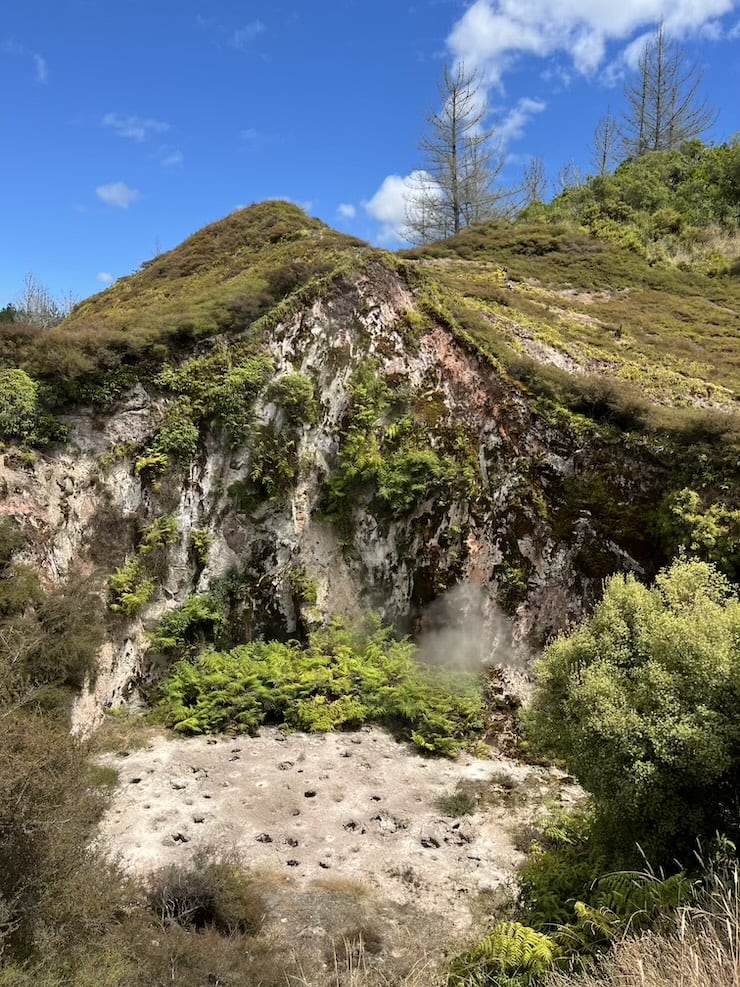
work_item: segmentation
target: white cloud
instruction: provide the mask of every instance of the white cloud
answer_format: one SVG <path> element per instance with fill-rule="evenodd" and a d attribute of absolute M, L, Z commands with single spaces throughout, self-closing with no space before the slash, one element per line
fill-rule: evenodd
<path fill-rule="evenodd" d="M 475 0 L 453 27 L 448 39 L 450 50 L 469 67 L 481 70 L 490 84 L 499 83 L 502 75 L 517 56 L 525 54 L 543 57 L 565 52 L 579 73 L 590 75 L 603 63 L 608 42 L 628 42 L 637 31 L 651 30 L 662 18 L 668 35 L 684 37 L 703 33 L 708 25 L 737 7 L 738 0 L 593 0 L 561 0 L 557 3 L 547 0 Z"/>
<path fill-rule="evenodd" d="M 343 218 L 348 219 L 355 219 L 357 212 L 355 205 L 342 203 L 338 207 L 337 213 Z"/>
<path fill-rule="evenodd" d="M 255 140 L 259 137 L 259 133 L 257 129 L 253 127 L 248 127 L 250 128 L 246 128 L 240 132 L 240 137 L 242 140 L 249 141 Z"/>
<path fill-rule="evenodd" d="M 166 132 L 169 128 L 169 124 L 158 120 L 131 115 L 123 116 L 109 112 L 102 118 L 102 124 L 113 129 L 117 136 L 138 141 L 142 141 L 152 134 Z"/>
<path fill-rule="evenodd" d="M 162 166 L 168 168 L 175 168 L 182 167 L 184 163 L 184 156 L 182 152 L 178 150 L 174 150 L 166 154 L 166 156 L 162 158 L 161 163 Z"/>
<path fill-rule="evenodd" d="M 108 272 L 99 272 L 96 276 L 96 280 L 100 283 L 106 285 L 111 284 L 115 280 L 113 275 Z"/>
<path fill-rule="evenodd" d="M 507 114 L 501 122 L 495 129 L 495 136 L 504 144 L 522 137 L 526 125 L 533 116 L 544 111 L 547 105 L 543 100 L 523 97 L 517 103 Z"/>
<path fill-rule="evenodd" d="M 740 39 L 740 21 L 738 21 L 730 31 L 728 37 L 733 40 Z"/>
<path fill-rule="evenodd" d="M 98 198 L 107 205 L 114 206 L 119 208 L 126 209 L 139 198 L 140 194 L 138 190 L 130 188 L 123 182 L 115 182 L 109 184 L 97 186 L 95 191 Z"/>
<path fill-rule="evenodd" d="M 40 54 L 34 54 L 33 56 L 36 72 L 36 81 L 44 85 L 48 80 L 48 68 L 46 60 Z"/>
<path fill-rule="evenodd" d="M 409 198 L 424 184 L 428 185 L 430 178 L 424 170 L 417 170 L 406 176 L 388 175 L 370 200 L 363 202 L 363 207 L 367 213 L 381 224 L 377 239 L 379 243 L 392 244 L 407 242 L 403 234 L 407 221 L 407 210 Z"/>
<path fill-rule="evenodd" d="M 251 46 L 252 42 L 265 31 L 265 26 L 262 21 L 255 19 L 233 33 L 230 39 L 231 46 L 239 50 L 243 50 Z"/>

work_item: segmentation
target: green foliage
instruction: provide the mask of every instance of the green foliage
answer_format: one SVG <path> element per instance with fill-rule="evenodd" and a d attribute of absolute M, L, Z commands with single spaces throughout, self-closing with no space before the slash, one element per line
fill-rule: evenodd
<path fill-rule="evenodd" d="M 513 566 L 504 560 L 496 571 L 498 582 L 497 600 L 508 613 L 514 613 L 518 606 L 526 599 L 528 588 L 528 580 L 526 572 L 522 568 Z"/>
<path fill-rule="evenodd" d="M 541 842 L 535 842 L 519 875 L 520 904 L 526 926 L 504 922 L 496 926 L 490 936 L 454 961 L 451 969 L 457 983 L 474 987 L 479 984 L 517 986 L 539 982 L 549 970 L 565 967 L 578 970 L 591 965 L 597 956 L 626 934 L 635 935 L 648 931 L 689 903 L 697 885 L 680 871 L 667 877 L 648 871 L 620 871 L 605 873 L 608 850 L 600 839 L 599 830 L 591 813 L 581 811 L 570 815 L 563 813 L 555 817 L 546 825 Z M 532 966 L 522 963 L 522 952 L 538 944 L 540 948 L 532 957 Z"/>
<path fill-rule="evenodd" d="M 477 807 L 476 799 L 471 795 L 463 791 L 456 791 L 451 793 L 439 796 L 436 804 L 438 809 L 443 815 L 455 818 L 474 814 Z"/>
<path fill-rule="evenodd" d="M 188 413 L 196 423 L 215 420 L 224 425 L 233 443 L 239 444 L 251 425 L 251 409 L 256 396 L 266 383 L 272 370 L 272 362 L 269 356 L 257 353 L 247 344 L 239 343 L 232 346 L 220 346 L 207 356 L 194 358 L 183 365 L 165 367 L 157 379 L 162 388 L 188 400 L 180 405 L 180 414 Z"/>
<path fill-rule="evenodd" d="M 37 427 L 39 411 L 38 404 L 39 385 L 20 369 L 13 370 L 0 370 L 0 435 L 4 438 L 17 438 L 27 440 L 34 436 Z"/>
<path fill-rule="evenodd" d="M 611 175 L 598 176 L 579 186 L 567 189 L 547 206 L 537 205 L 537 219 L 556 223 L 575 221 L 597 236 L 655 260 L 662 260 L 676 256 L 704 263 L 711 250 L 701 250 L 702 231 L 713 226 L 734 233 L 737 251 L 737 233 L 740 222 L 740 199 L 737 177 L 740 172 L 740 141 L 736 140 L 714 147 L 692 140 L 676 150 L 653 152 L 625 162 Z M 526 210 L 522 217 L 526 222 L 530 217 Z"/>
<path fill-rule="evenodd" d="M 351 377 L 348 388 L 351 399 L 344 426 L 338 466 L 330 478 L 328 516 L 344 525 L 362 489 L 373 491 L 393 517 L 400 517 L 428 498 L 434 497 L 437 503 L 447 503 L 458 494 L 469 497 L 476 494 L 480 487 L 479 469 L 473 445 L 463 430 L 438 428 L 432 435 L 426 425 L 407 412 L 408 396 L 403 393 L 394 393 L 388 383 L 378 376 L 375 366 L 369 361 L 360 365 Z M 432 447 L 434 440 L 440 445 L 439 449 Z"/>
<path fill-rule="evenodd" d="M 314 386 L 311 380 L 303 374 L 297 373 L 291 373 L 278 378 L 271 383 L 267 390 L 267 399 L 279 406 L 284 410 L 289 423 L 296 428 L 306 424 L 315 424 L 318 420 L 318 406 L 314 392 Z"/>
<path fill-rule="evenodd" d="M 255 730 L 262 722 L 278 722 L 297 729 L 322 731 L 358 726 L 365 722 L 380 722 L 399 730 L 423 750 L 452 756 L 464 742 L 482 729 L 482 701 L 479 687 L 471 676 L 452 676 L 443 671 L 421 665 L 414 658 L 415 647 L 409 641 L 396 641 L 376 622 L 369 622 L 362 630 L 350 631 L 339 623 L 312 635 L 305 650 L 296 643 L 259 642 L 239 647 L 228 653 L 213 653 L 202 656 L 195 663 L 179 662 L 164 688 L 164 709 L 168 723 L 181 733 Z"/>
<path fill-rule="evenodd" d="M 534 700 L 523 721 L 531 742 L 563 759 L 594 799 L 600 826 L 612 845 L 627 853 L 637 840 L 655 863 L 687 853 L 697 837 L 710 839 L 717 830 L 735 838 L 738 820 L 734 811 L 740 729 L 737 713 L 740 696 L 740 604 L 725 577 L 707 562 L 679 561 L 661 573 L 650 590 L 631 577 L 613 576 L 593 614 L 574 633 L 551 644 L 536 667 L 538 682 Z"/>
<path fill-rule="evenodd" d="M 165 417 L 156 434 L 152 446 L 152 454 L 165 456 L 170 460 L 187 463 L 193 460 L 196 453 L 200 438 L 200 430 L 193 420 L 193 410 L 188 398 L 181 398 L 168 407 Z"/>
<path fill-rule="evenodd" d="M 45 445 L 64 436 L 65 432 L 62 426 L 43 410 L 40 385 L 21 369 L 4 369 L 0 368 L 0 440 L 13 441 L 31 445 Z"/>
<path fill-rule="evenodd" d="M 254 433 L 250 446 L 251 457 L 250 466 L 250 479 L 257 489 L 260 496 L 269 499 L 278 499 L 286 494 L 294 483 L 298 474 L 298 462 L 295 438 L 278 430 L 274 424 L 260 426 Z"/>
<path fill-rule="evenodd" d="M 213 535 L 206 529 L 192 529 L 190 535 L 191 547 L 199 564 L 201 567 L 206 565 L 210 548 L 213 542 Z"/>
<path fill-rule="evenodd" d="M 166 561 L 167 550 L 175 542 L 179 535 L 176 519 L 170 516 L 162 516 L 157 518 L 142 530 L 135 555 L 130 558 L 109 577 L 109 608 L 114 612 L 121 612 L 131 616 L 136 613 L 152 599 L 157 589 L 157 576 Z"/>
<path fill-rule="evenodd" d="M 109 578 L 110 601 L 109 606 L 112 611 L 124 613 L 131 616 L 136 613 L 151 600 L 156 590 L 156 583 L 154 579 L 147 575 L 142 560 L 138 557 L 133 557 L 115 571 Z"/>
<path fill-rule="evenodd" d="M 182 606 L 167 614 L 160 621 L 156 632 L 152 637 L 152 647 L 159 651 L 174 652 L 179 656 L 192 653 L 208 640 L 213 640 L 214 635 L 225 620 L 224 611 L 211 596 L 194 595 L 189 597 Z"/>
<path fill-rule="evenodd" d="M 301 567 L 294 567 L 289 572 L 288 579 L 292 594 L 300 602 L 298 603 L 311 607 L 316 605 L 318 596 L 318 584 L 317 580 L 309 575 L 305 568 Z"/>
<path fill-rule="evenodd" d="M 542 931 L 549 931 L 555 926 L 567 924 L 572 919 L 572 903 L 577 900 L 590 901 L 590 893 L 596 881 L 609 869 L 613 862 L 595 830 L 593 814 L 587 811 L 556 815 L 546 825 L 541 839 L 530 847 L 528 858 L 519 872 L 518 881 L 523 911 L 529 924 Z"/>
<path fill-rule="evenodd" d="M 138 553 L 142 558 L 158 550 L 168 548 L 176 541 L 179 533 L 175 517 L 165 515 L 157 518 L 143 530 L 138 547 Z"/>
<path fill-rule="evenodd" d="M 473 948 L 455 959 L 451 965 L 448 982 L 451 987 L 523 987 L 535 983 L 552 969 L 560 954 L 560 949 L 552 937 L 516 922 L 505 922 L 496 926 L 493 931 Z"/>
<path fill-rule="evenodd" d="M 684 551 L 716 564 L 731 578 L 740 576 L 740 510 L 733 510 L 719 502 L 711 503 L 707 508 L 703 505 L 701 495 L 688 487 L 667 496 L 662 505 L 658 521 L 659 530 L 665 541 L 669 553 L 674 555 Z"/>

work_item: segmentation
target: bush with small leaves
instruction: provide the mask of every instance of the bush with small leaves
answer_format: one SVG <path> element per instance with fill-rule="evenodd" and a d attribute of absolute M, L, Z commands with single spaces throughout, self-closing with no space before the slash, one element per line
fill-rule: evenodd
<path fill-rule="evenodd" d="M 577 630 L 551 644 L 536 667 L 538 683 L 533 701 L 523 720 L 530 742 L 562 759 L 593 797 L 600 826 L 615 847 L 629 854 L 638 841 L 654 864 L 691 854 L 697 838 L 710 841 L 718 830 L 735 840 L 740 834 L 735 808 L 740 751 L 740 601 L 726 577 L 708 562 L 681 559 L 660 573 L 650 589 L 631 576 L 614 576 L 607 585 L 602 601 Z"/>

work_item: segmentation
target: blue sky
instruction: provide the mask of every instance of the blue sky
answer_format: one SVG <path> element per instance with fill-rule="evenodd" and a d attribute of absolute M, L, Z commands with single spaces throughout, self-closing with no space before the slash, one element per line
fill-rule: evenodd
<path fill-rule="evenodd" d="M 740 0 L 372 0 L 210 0 L 118 0 L 5 0 L 0 15 L 0 66 L 3 146 L 1 170 L 0 305 L 19 296 L 24 275 L 30 271 L 54 294 L 84 297 L 237 207 L 267 198 L 291 198 L 331 225 L 374 242 L 395 246 L 403 212 L 403 179 L 422 164 L 417 147 L 427 113 L 436 107 L 438 82 L 445 63 L 460 59 L 486 79 L 491 121 L 499 126 L 510 159 L 503 180 L 514 183 L 529 155 L 542 155 L 552 178 L 570 159 L 588 171 L 593 128 L 608 106 L 619 112 L 623 81 L 646 33 L 663 17 L 667 29 L 705 69 L 704 95 L 721 112 L 711 137 L 719 141 L 740 130 Z"/>

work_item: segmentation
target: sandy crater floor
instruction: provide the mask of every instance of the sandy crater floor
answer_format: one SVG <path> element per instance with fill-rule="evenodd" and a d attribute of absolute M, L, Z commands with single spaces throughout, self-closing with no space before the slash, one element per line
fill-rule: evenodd
<path fill-rule="evenodd" d="M 146 748 L 126 755 L 108 754 L 101 760 L 119 771 L 119 785 L 101 827 L 101 838 L 129 871 L 144 874 L 169 863 L 186 861 L 202 846 L 235 850 L 247 866 L 284 874 L 299 889 L 351 880 L 359 881 L 388 901 L 445 917 L 447 925 L 462 933 L 473 924 L 471 907 L 476 898 L 507 883 L 522 855 L 514 846 L 511 830 L 535 817 L 545 799 L 573 802 L 579 790 L 565 783 L 557 771 L 526 766 L 505 758 L 485 760 L 463 755 L 456 760 L 425 758 L 378 728 L 327 735 L 286 734 L 276 728 L 263 728 L 258 737 L 173 739 L 156 736 Z M 479 810 L 459 820 L 440 813 L 438 798 L 462 789 L 479 796 Z"/>

